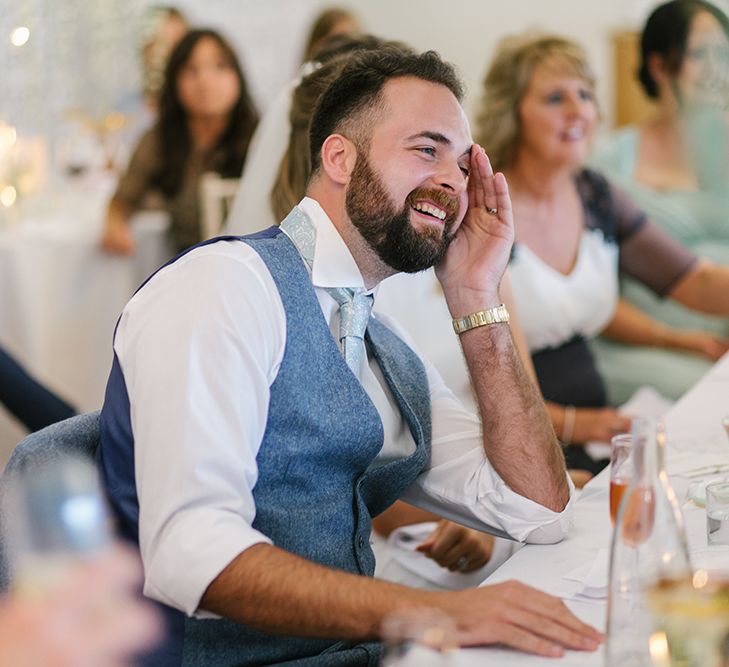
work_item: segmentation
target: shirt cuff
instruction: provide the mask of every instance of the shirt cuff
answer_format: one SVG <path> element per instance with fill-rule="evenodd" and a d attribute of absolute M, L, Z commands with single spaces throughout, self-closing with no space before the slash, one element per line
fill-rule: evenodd
<path fill-rule="evenodd" d="M 489 490 L 480 499 L 488 503 L 496 514 L 504 521 L 504 528 L 516 541 L 534 544 L 551 544 L 561 541 L 568 533 L 575 494 L 575 487 L 565 470 L 569 491 L 569 499 L 562 512 L 556 512 L 538 503 L 515 492 L 488 463 L 483 468 L 482 474 L 488 476 L 490 482 L 485 485 Z"/>
<path fill-rule="evenodd" d="M 144 591 L 145 596 L 182 611 L 188 615 L 204 616 L 209 615 L 198 611 L 200 600 L 210 584 L 238 555 L 256 544 L 273 544 L 269 538 L 242 520 L 240 516 L 230 512 L 222 512 L 212 508 L 198 508 L 175 516 L 155 544 L 144 545 L 144 536 L 140 535 L 141 548 L 145 574 Z"/>
<path fill-rule="evenodd" d="M 491 532 L 490 527 L 500 529 L 516 541 L 540 544 L 555 543 L 563 539 L 568 532 L 574 497 L 574 485 L 565 471 L 570 497 L 562 512 L 556 512 L 513 491 L 493 468 L 481 449 L 473 449 L 457 459 L 432 469 L 423 474 L 405 494 L 409 502 L 462 524 Z M 454 485 L 455 471 L 471 470 L 465 478 L 460 474 L 461 483 Z"/>

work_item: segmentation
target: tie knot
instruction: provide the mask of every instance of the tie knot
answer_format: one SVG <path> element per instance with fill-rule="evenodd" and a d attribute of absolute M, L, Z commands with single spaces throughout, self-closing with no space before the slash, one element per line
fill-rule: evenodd
<path fill-rule="evenodd" d="M 348 288 L 337 288 L 330 290 L 330 293 L 340 305 L 340 340 L 347 337 L 352 336 L 363 339 L 373 304 L 373 297 L 369 294 L 365 294 L 360 290 L 355 290 Z"/>

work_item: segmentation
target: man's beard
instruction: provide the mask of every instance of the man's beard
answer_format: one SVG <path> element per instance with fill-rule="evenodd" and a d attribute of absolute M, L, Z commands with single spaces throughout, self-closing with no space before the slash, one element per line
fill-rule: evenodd
<path fill-rule="evenodd" d="M 391 200 L 381 180 L 371 167 L 364 151 L 360 150 L 346 195 L 346 211 L 351 221 L 369 245 L 386 265 L 399 272 L 414 273 L 432 267 L 442 260 L 453 237 L 450 231 L 458 216 L 459 200 L 437 189 L 418 188 L 409 194 L 402 209 L 398 212 Z M 414 203 L 419 200 L 429 200 L 447 212 L 442 229 L 437 226 L 426 226 L 420 231 L 416 230 L 410 222 L 410 212 Z"/>

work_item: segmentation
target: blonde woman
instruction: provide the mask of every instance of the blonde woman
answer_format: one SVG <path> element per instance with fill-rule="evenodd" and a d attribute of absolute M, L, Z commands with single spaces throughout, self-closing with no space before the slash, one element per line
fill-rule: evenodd
<path fill-rule="evenodd" d="M 662 296 L 668 296 L 691 308 L 714 313 L 729 313 L 725 290 L 729 289 L 729 269 L 701 260 L 656 228 L 630 200 L 599 174 L 584 167 L 599 114 L 594 98 L 594 77 L 581 47 L 559 36 L 527 35 L 503 40 L 485 78 L 483 105 L 478 120 L 476 140 L 484 146 L 495 168 L 504 172 L 509 183 L 516 220 L 516 240 L 509 269 L 515 302 L 535 370 L 557 434 L 566 444 L 568 466 L 597 471 L 604 463 L 592 461 L 580 445 L 593 440 L 607 441 L 612 434 L 627 429 L 628 421 L 609 406 L 602 379 L 587 342 L 601 332 L 628 343 L 682 344 L 682 338 L 618 299 L 618 269 L 634 277 Z M 654 331 L 667 331 L 657 340 Z"/>

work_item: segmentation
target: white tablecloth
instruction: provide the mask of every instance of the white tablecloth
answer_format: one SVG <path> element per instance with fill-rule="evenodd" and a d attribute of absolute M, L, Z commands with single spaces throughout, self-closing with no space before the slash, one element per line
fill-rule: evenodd
<path fill-rule="evenodd" d="M 140 213 L 132 221 L 138 249 L 133 258 L 113 257 L 101 252 L 98 247 L 106 207 L 111 191 L 109 182 L 74 184 L 40 210 L 23 212 L 14 220 L 5 218 L 0 226 L 0 343 L 35 375 L 82 411 L 98 409 L 102 403 L 104 387 L 111 363 L 111 345 L 113 329 L 121 309 L 145 277 L 172 255 L 167 236 L 168 218 L 164 213 Z M 0 469 L 13 445 L 24 435 L 23 429 L 2 409 L 0 415 Z"/>
<path fill-rule="evenodd" d="M 729 441 L 721 425 L 721 418 L 729 413 L 729 353 L 710 370 L 704 378 L 672 407 L 666 417 L 668 437 L 667 471 L 682 506 L 690 549 L 694 550 L 706 547 L 705 511 L 685 501 L 689 478 L 676 474 L 705 464 L 729 463 Z M 587 485 L 575 506 L 572 525 L 568 538 L 556 545 L 526 545 L 484 582 L 488 584 L 516 579 L 552 594 L 564 596 L 570 584 L 563 577 L 582 565 L 594 562 L 599 550 L 609 548 L 611 529 L 609 514 L 609 473 L 607 469 Z M 461 649 L 454 657 L 453 667 L 479 667 L 517 665 L 528 667 L 554 664 L 579 667 L 603 666 L 603 650 L 593 653 L 569 652 L 559 660 L 538 657 L 498 648 Z M 568 606 L 583 620 L 605 630 L 606 601 L 581 602 L 565 599 Z"/>

